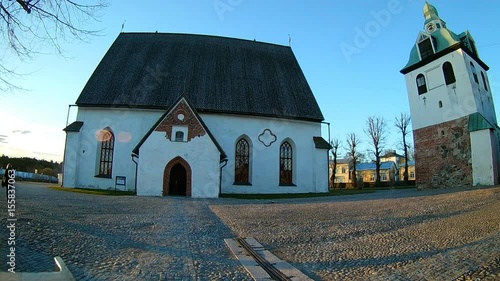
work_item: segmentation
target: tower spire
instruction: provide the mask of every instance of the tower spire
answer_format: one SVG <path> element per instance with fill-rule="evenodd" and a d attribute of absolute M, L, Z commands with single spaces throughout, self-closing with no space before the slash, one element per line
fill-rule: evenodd
<path fill-rule="evenodd" d="M 431 4 L 427 1 L 426 0 L 424 7 L 424 16 L 426 21 L 425 21 L 426 23 L 430 21 L 440 19 L 439 16 L 437 9 Z"/>

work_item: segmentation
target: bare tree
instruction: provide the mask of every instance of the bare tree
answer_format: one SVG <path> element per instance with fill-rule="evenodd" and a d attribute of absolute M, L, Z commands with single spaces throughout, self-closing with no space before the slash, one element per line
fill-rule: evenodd
<path fill-rule="evenodd" d="M 335 188 L 335 177 L 337 165 L 337 161 L 340 144 L 340 140 L 336 138 L 334 138 L 330 143 L 331 147 L 332 147 L 331 151 L 333 158 L 333 171 L 331 177 L 332 188 Z"/>
<path fill-rule="evenodd" d="M 403 145 L 405 161 L 405 169 L 403 174 L 404 182 L 408 184 L 408 163 L 409 157 L 408 152 L 409 146 L 406 141 L 406 137 L 409 133 L 408 126 L 409 128 L 411 118 L 410 117 L 407 113 L 401 113 L 400 116 L 395 118 L 395 127 L 397 127 L 402 136 Z"/>
<path fill-rule="evenodd" d="M 387 131 L 387 125 L 383 117 L 376 117 L 370 116 L 367 120 L 367 128 L 365 132 L 370 139 L 371 140 L 372 152 L 374 156 L 375 160 L 376 168 L 376 186 L 380 186 L 380 171 L 381 161 L 380 159 Z"/>
<path fill-rule="evenodd" d="M 99 16 L 98 12 L 106 6 L 106 0 L 92 0 L 93 4 L 87 4 L 91 1 L 75 0 L 0 0 L 0 35 L 2 38 L 0 41 L 0 46 L 3 50 L 8 51 L 3 53 L 4 56 L 16 55 L 22 61 L 33 58 L 35 54 L 40 53 L 42 47 L 48 45 L 55 49 L 58 54 L 62 54 L 61 40 L 68 42 L 75 40 L 85 40 L 90 36 L 98 34 L 99 30 L 88 29 L 84 27 L 91 22 L 98 21 Z M 20 75 L 7 66 L 2 58 L 0 58 L 0 90 L 19 88 L 9 81 L 12 78 Z"/>
<path fill-rule="evenodd" d="M 408 160 L 409 161 L 415 160 L 415 154 L 414 145 L 410 142 L 411 143 L 407 143 Z"/>
<path fill-rule="evenodd" d="M 349 133 L 347 136 L 346 140 L 347 146 L 347 153 L 348 159 L 349 157 L 352 162 L 353 168 L 352 178 L 354 182 L 354 187 L 358 187 L 356 166 L 358 162 L 360 154 L 358 151 L 358 147 L 361 143 L 361 141 L 358 136 L 354 133 Z M 362 186 L 359 187 L 362 188 Z"/>

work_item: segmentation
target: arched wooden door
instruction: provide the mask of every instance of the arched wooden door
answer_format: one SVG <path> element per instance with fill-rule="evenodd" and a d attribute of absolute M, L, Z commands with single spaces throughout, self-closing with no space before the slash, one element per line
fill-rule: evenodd
<path fill-rule="evenodd" d="M 164 171 L 163 184 L 163 196 L 175 195 L 180 196 L 191 196 L 191 169 L 188 163 L 184 159 L 180 157 L 176 157 L 169 162 L 166 166 Z"/>

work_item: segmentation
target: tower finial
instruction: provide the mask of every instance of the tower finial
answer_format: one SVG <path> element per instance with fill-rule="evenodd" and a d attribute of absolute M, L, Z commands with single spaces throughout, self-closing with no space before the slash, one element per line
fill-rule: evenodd
<path fill-rule="evenodd" d="M 431 4 L 427 1 L 426 0 L 424 7 L 424 16 L 426 20 L 426 22 L 431 20 L 438 19 L 439 19 L 439 15 L 437 9 Z"/>

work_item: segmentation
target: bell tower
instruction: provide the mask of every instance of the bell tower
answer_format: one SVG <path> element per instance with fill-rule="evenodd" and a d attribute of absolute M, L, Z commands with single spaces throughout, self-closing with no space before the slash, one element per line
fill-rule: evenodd
<path fill-rule="evenodd" d="M 499 143 L 500 135 L 487 72 L 489 68 L 480 58 L 475 42 L 469 31 L 457 34 L 450 30 L 434 6 L 427 2 L 424 6 L 424 28 L 419 33 L 410 54 L 408 62 L 400 72 L 405 76 L 411 113 L 415 150 L 417 181 L 417 188 L 440 188 L 477 185 L 493 185 L 499 183 Z"/>

